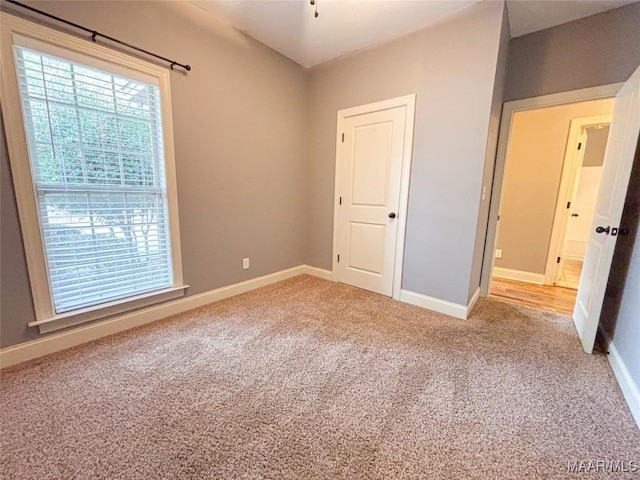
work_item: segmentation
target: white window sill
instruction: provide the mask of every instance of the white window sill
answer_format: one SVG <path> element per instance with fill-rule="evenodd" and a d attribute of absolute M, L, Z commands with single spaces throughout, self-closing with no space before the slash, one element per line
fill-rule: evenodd
<path fill-rule="evenodd" d="M 50 318 L 34 321 L 27 324 L 31 327 L 38 327 L 41 334 L 47 333 L 66 328 L 83 323 L 104 318 L 136 309 L 184 296 L 185 291 L 189 286 L 185 285 L 183 286 L 154 291 L 139 295 L 105 303 L 56 315 Z"/>

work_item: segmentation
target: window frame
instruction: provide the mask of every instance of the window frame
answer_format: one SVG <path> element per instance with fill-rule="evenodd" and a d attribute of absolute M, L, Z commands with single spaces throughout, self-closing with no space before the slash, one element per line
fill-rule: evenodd
<path fill-rule="evenodd" d="M 177 198 L 177 192 L 169 70 L 123 53 L 0 11 L 2 71 L 0 89 L 0 97 L 10 162 L 36 318 L 29 326 L 38 327 L 41 334 L 118 314 L 183 296 L 187 287 L 183 281 Z M 22 103 L 20 97 L 14 48 L 15 44 L 22 46 L 155 85 L 159 88 L 164 142 L 164 158 L 173 278 L 173 287 L 132 296 L 58 314 L 55 310 L 49 281 L 41 226 L 38 215 L 38 205 L 23 118 Z"/>

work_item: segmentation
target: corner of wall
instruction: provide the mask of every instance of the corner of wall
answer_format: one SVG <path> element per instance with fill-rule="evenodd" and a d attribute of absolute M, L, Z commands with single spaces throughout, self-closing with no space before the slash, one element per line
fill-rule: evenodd
<path fill-rule="evenodd" d="M 476 293 L 480 283 L 481 273 L 484 254 L 493 181 L 494 170 L 504 97 L 510 36 L 510 28 L 506 2 L 502 2 L 502 13 L 500 29 L 498 40 L 498 48 L 495 60 L 496 69 L 494 78 L 489 127 L 487 134 L 487 140 L 482 182 L 482 196 L 479 204 L 476 234 L 468 293 L 468 299 L 472 298 Z"/>

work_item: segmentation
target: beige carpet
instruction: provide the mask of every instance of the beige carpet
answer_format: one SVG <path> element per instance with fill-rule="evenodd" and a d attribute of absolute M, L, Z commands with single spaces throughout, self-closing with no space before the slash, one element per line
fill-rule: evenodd
<path fill-rule="evenodd" d="M 154 479 L 211 478 L 276 479 L 341 478 L 347 479 L 586 478 L 566 470 L 568 461 L 624 460 L 640 462 L 640 435 L 604 356 L 584 355 L 569 317 L 491 301 L 480 301 L 468 321 L 457 320 L 351 287 L 302 276 L 147 326 L 2 371 L 2 475 L 8 479 Z M 608 478 L 638 478 L 628 473 L 618 473 Z"/>

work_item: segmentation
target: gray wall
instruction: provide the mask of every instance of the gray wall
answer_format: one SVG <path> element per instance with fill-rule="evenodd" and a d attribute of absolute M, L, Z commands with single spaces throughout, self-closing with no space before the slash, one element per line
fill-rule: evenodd
<path fill-rule="evenodd" d="M 593 127 L 585 129 L 587 136 L 587 147 L 585 150 L 582 165 L 583 167 L 598 166 L 602 166 L 603 164 L 610 127 L 608 126 L 601 128 Z"/>
<path fill-rule="evenodd" d="M 640 2 L 548 29 L 523 36 L 511 40 L 505 101 L 520 99 L 626 81 L 640 64 Z"/>
<path fill-rule="evenodd" d="M 171 74 L 172 99 L 184 280 L 189 286 L 190 295 L 305 263 L 306 238 L 306 164 L 307 74 L 301 67 L 254 40 L 229 29 L 203 23 L 201 10 L 187 3 L 137 2 L 50 2 L 32 4 L 52 13 L 192 65 L 193 69 L 187 76 L 177 71 Z M 40 336 L 37 331 L 26 326 L 34 315 L 6 153 L 3 147 L 1 163 L 1 229 L 2 235 L 1 346 L 7 346 Z M 251 257 L 251 270 L 242 270 L 242 257 Z"/>
<path fill-rule="evenodd" d="M 479 209 L 471 275 L 468 292 L 468 300 L 474 295 L 480 284 L 485 243 L 486 239 L 489 214 L 491 193 L 492 189 L 500 126 L 504 97 L 510 38 L 509 20 L 506 7 L 503 13 L 502 25 L 492 101 L 482 184 L 486 190 L 485 201 L 481 201 Z"/>
<path fill-rule="evenodd" d="M 260 43 L 205 18 L 197 7 L 169 2 L 78 2 L 51 1 L 32 4 L 194 65 L 190 75 L 172 74 L 172 86 L 184 274 L 193 294 L 303 263 L 330 269 L 331 263 L 336 110 L 414 92 L 418 94 L 405 267 L 404 288 L 457 303 L 465 303 L 477 287 L 488 199 L 481 201 L 482 185 L 489 187 L 504 59 L 506 27 L 500 2 L 477 4 L 428 29 L 307 72 Z M 640 5 L 634 5 L 510 41 L 506 100 L 625 80 L 640 61 Z M 0 304 L 2 347 L 40 336 L 24 325 L 34 317 L 6 152 L 2 147 L 0 160 L 2 268 Z M 243 272 L 240 258 L 250 255 L 253 268 Z"/>
<path fill-rule="evenodd" d="M 332 232 L 335 156 L 336 114 L 337 110 L 413 93 L 417 94 L 416 112 L 403 285 L 404 289 L 460 304 L 468 302 L 480 212 L 488 207 L 480 203 L 490 118 L 503 20 L 503 4 L 499 2 L 482 2 L 462 11 L 437 25 L 384 45 L 340 59 L 311 70 L 310 101 L 309 200 L 308 226 L 309 232 L 308 264 L 330 270 L 332 262 Z"/>
<path fill-rule="evenodd" d="M 27 330 L 26 323 L 35 319 L 35 313 L 32 300 L 26 263 L 13 187 L 13 183 L 9 166 L 7 149 L 4 128 L 0 128 L 0 267 L 0 334 L 1 346 L 11 345 L 39 335 L 34 329 Z"/>
<path fill-rule="evenodd" d="M 618 236 L 610 275 L 608 283 L 600 321 L 602 330 L 612 339 L 615 346 L 636 385 L 640 387 L 640 226 L 640 142 L 639 140 L 624 209 L 621 226 L 630 229 L 630 236 Z"/>

